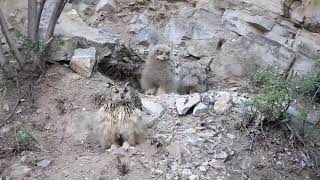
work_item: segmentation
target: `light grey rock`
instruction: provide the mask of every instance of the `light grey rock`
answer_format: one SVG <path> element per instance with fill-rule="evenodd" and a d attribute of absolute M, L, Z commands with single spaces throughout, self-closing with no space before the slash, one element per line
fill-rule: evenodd
<path fill-rule="evenodd" d="M 187 178 L 192 175 L 192 171 L 189 169 L 183 169 L 181 173 L 182 173 L 182 177 L 185 178 Z"/>
<path fill-rule="evenodd" d="M 200 102 L 201 103 L 199 103 L 194 107 L 193 111 L 193 115 L 197 117 L 198 116 L 200 116 L 208 113 L 209 109 L 210 108 L 206 105 Z"/>
<path fill-rule="evenodd" d="M 217 170 L 225 170 L 225 166 L 224 166 L 223 162 L 220 161 L 222 160 L 212 159 L 209 163 L 209 165 L 213 168 Z"/>
<path fill-rule="evenodd" d="M 202 58 L 200 57 L 210 56 L 214 55 L 216 53 L 217 47 L 219 43 L 219 39 L 215 38 L 210 38 L 212 39 L 208 39 L 202 40 L 203 39 L 198 40 L 194 40 L 188 41 L 186 45 L 187 47 L 187 52 L 191 55 L 195 57 Z"/>
<path fill-rule="evenodd" d="M 199 171 L 204 172 L 208 171 L 206 170 L 208 169 L 204 166 L 200 166 L 198 167 Z"/>
<path fill-rule="evenodd" d="M 200 180 L 200 177 L 198 175 L 192 174 L 194 175 L 189 176 L 189 180 Z"/>
<path fill-rule="evenodd" d="M 90 16 L 93 14 L 94 9 L 93 9 L 88 5 L 84 3 L 81 3 L 81 1 L 78 5 L 77 9 L 79 14 L 81 17 Z"/>
<path fill-rule="evenodd" d="M 177 98 L 176 103 L 176 107 L 179 115 L 185 115 L 188 111 L 189 110 L 195 106 L 196 104 L 200 102 L 201 98 L 200 94 L 196 93 L 191 95 L 190 95 L 186 97 L 181 97 Z"/>
<path fill-rule="evenodd" d="M 209 106 L 214 104 L 215 100 L 213 94 L 208 92 L 204 92 L 206 93 L 202 93 L 201 96 L 201 102 L 206 105 Z"/>
<path fill-rule="evenodd" d="M 117 11 L 118 7 L 117 6 L 118 2 L 117 4 L 117 0 L 100 0 L 96 6 L 96 12 L 105 11 L 103 12 L 109 13 Z"/>
<path fill-rule="evenodd" d="M 275 24 L 270 32 L 267 32 L 265 35 L 266 37 L 283 45 L 286 47 L 290 48 L 293 46 L 294 40 L 294 36 L 297 32 L 297 30 L 296 28 L 292 29 L 285 25 Z"/>
<path fill-rule="evenodd" d="M 296 54 L 293 51 L 281 45 L 281 44 L 271 40 L 261 35 L 251 33 L 238 39 L 223 46 L 222 49 L 218 55 L 212 59 L 211 66 L 210 64 L 211 75 L 214 75 L 216 79 L 237 78 L 243 78 L 247 72 L 252 71 L 254 67 L 273 67 L 279 70 L 286 69 L 291 63 Z"/>
<path fill-rule="evenodd" d="M 87 77 L 91 77 L 91 75 L 94 65 L 96 61 L 96 51 L 94 47 L 90 47 L 92 48 L 82 49 L 76 49 L 72 58 L 70 62 L 70 67 L 76 72 L 82 76 Z"/>
<path fill-rule="evenodd" d="M 14 164 L 12 167 L 12 170 L 10 174 L 11 178 L 23 179 L 23 177 L 30 173 L 32 169 L 25 165 L 18 164 Z"/>
<path fill-rule="evenodd" d="M 157 32 L 153 31 L 149 29 L 144 29 L 142 30 L 132 38 L 132 40 L 135 44 L 146 45 L 144 46 L 154 45 L 158 43 L 159 42 L 159 38 Z"/>
<path fill-rule="evenodd" d="M 317 71 L 316 61 L 312 58 L 310 58 L 300 53 L 296 53 L 296 57 L 295 62 L 291 68 L 290 72 L 291 71 L 295 71 L 293 72 L 301 76 L 305 75 L 309 75 L 311 73 L 315 71 Z"/>
<path fill-rule="evenodd" d="M 262 30 L 260 31 L 266 32 L 271 30 L 275 23 L 274 20 L 268 17 L 260 15 L 257 14 L 244 9 L 240 10 L 227 10 L 224 12 L 224 16 L 223 18 L 224 20 L 229 19 L 239 19 L 245 22 L 246 22 L 257 29 Z"/>
<path fill-rule="evenodd" d="M 164 35 L 164 36 L 168 41 L 173 43 L 176 44 L 180 44 L 182 39 L 187 33 L 188 26 L 186 20 L 182 18 L 172 18 L 167 24 L 165 28 Z"/>
<path fill-rule="evenodd" d="M 304 28 L 312 32 L 316 33 L 320 33 L 320 14 L 319 7 L 314 7 L 316 8 L 311 8 L 307 10 L 304 11 Z"/>
<path fill-rule="evenodd" d="M 215 98 L 216 101 L 214 105 L 214 110 L 216 114 L 223 114 L 231 108 L 232 104 L 232 95 L 230 93 L 226 92 L 218 92 Z"/>
<path fill-rule="evenodd" d="M 315 59 L 319 57 L 320 57 L 320 34 L 318 33 L 312 33 L 308 31 L 304 30 L 302 30 L 297 34 L 294 45 L 294 49 L 308 57 Z"/>
<path fill-rule="evenodd" d="M 130 23 L 129 28 L 129 32 L 135 33 L 139 33 L 139 32 L 147 27 L 148 23 L 148 19 L 146 15 L 145 14 L 141 14 L 141 15 L 133 17 L 131 21 L 128 23 Z"/>
<path fill-rule="evenodd" d="M 152 102 L 152 101 L 145 99 L 141 99 L 141 101 L 143 106 L 143 110 L 145 117 L 145 119 L 147 127 L 151 128 L 155 123 L 155 122 L 161 118 L 165 111 L 164 107 L 161 104 Z"/>
<path fill-rule="evenodd" d="M 319 119 L 319 117 L 320 113 L 315 111 L 316 112 L 309 112 L 306 119 L 307 122 L 312 124 L 315 125 L 318 123 Z M 292 117 L 298 119 L 300 115 L 300 111 L 295 106 L 291 105 L 290 107 L 289 105 L 288 111 L 287 109 L 288 114 L 292 116 Z"/>
<path fill-rule="evenodd" d="M 248 23 L 244 21 L 237 18 L 230 18 L 226 15 L 225 14 L 222 18 L 222 21 L 223 25 L 225 28 L 237 33 L 238 34 L 243 36 L 248 34 L 252 32 L 255 33 L 259 34 L 260 33 L 259 30 L 254 27 Z"/>
<path fill-rule="evenodd" d="M 78 13 L 74 10 L 69 10 L 71 11 L 63 11 L 59 19 L 59 23 L 56 25 L 55 34 L 56 35 L 62 35 L 65 37 L 71 38 L 75 38 L 83 44 L 87 46 L 93 46 L 97 48 L 97 49 L 104 48 L 109 47 L 107 48 L 112 48 L 115 46 L 116 42 L 111 30 L 109 29 L 94 28 L 89 26 L 79 17 Z"/>
<path fill-rule="evenodd" d="M 221 160 L 225 160 L 228 156 L 226 152 L 223 151 L 218 154 L 215 154 L 214 158 L 217 159 Z"/>
<path fill-rule="evenodd" d="M 52 162 L 52 161 L 45 159 L 37 163 L 37 166 L 40 167 L 45 168 L 49 166 Z"/>
<path fill-rule="evenodd" d="M 275 16 L 283 15 L 283 1 L 275 0 L 263 1 L 265 0 L 239 0 L 238 3 L 246 5 L 250 4 L 250 11 L 263 13 L 268 15 L 269 16 L 273 14 L 275 15 L 271 17 L 277 17 Z"/>
<path fill-rule="evenodd" d="M 221 25 L 221 21 L 220 21 L 222 13 L 218 12 L 212 12 L 205 10 L 207 9 L 200 8 L 196 8 L 198 9 L 195 9 L 192 15 L 193 16 L 189 18 L 188 30 L 186 36 L 187 37 L 194 40 L 205 40 L 207 39 L 218 38 L 220 33 L 224 30 L 223 26 Z"/>

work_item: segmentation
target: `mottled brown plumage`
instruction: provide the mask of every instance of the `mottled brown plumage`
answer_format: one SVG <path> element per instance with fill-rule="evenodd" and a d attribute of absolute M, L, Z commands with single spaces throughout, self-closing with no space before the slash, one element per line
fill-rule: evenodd
<path fill-rule="evenodd" d="M 100 145 L 104 148 L 109 148 L 113 145 L 121 145 L 126 142 L 131 145 L 135 145 L 141 143 L 144 138 L 145 127 L 144 123 L 142 119 L 142 107 L 141 100 L 133 89 L 129 84 L 111 84 L 109 89 L 105 96 L 105 104 L 98 110 L 97 115 L 97 125 L 95 131 L 99 138 Z"/>

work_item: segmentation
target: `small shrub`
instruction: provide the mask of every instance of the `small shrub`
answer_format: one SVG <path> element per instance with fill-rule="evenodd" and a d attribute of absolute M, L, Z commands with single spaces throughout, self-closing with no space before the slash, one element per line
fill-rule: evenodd
<path fill-rule="evenodd" d="M 16 138 L 18 143 L 22 146 L 26 147 L 30 147 L 33 142 L 34 139 L 30 133 L 26 130 L 21 129 L 23 130 L 18 130 L 16 134 Z"/>
<path fill-rule="evenodd" d="M 46 47 L 46 43 L 47 43 L 44 39 L 40 39 L 39 37 L 39 40 L 33 41 L 29 38 L 18 32 L 16 36 L 17 36 L 18 40 L 18 42 L 23 49 L 30 50 L 42 50 Z M 56 52 L 60 50 L 61 48 L 65 43 L 65 42 L 61 36 L 59 36 L 54 39 L 52 43 L 48 49 L 48 52 Z"/>
<path fill-rule="evenodd" d="M 290 86 L 286 81 L 285 77 L 281 75 L 276 74 L 269 70 L 258 70 L 253 77 L 255 83 L 257 83 L 261 88 L 256 96 L 252 99 L 245 103 L 253 112 L 253 114 L 260 114 L 263 120 L 272 121 L 278 120 L 285 117 L 285 113 L 290 105 L 292 98 L 292 94 Z"/>

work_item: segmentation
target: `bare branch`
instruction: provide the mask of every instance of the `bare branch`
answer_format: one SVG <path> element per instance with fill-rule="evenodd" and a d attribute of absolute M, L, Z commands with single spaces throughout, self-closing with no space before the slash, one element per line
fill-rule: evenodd
<path fill-rule="evenodd" d="M 16 44 L 17 44 L 14 40 L 10 35 L 7 23 L 0 7 L 0 25 L 2 32 L 3 33 L 8 44 L 10 48 L 10 49 L 16 58 L 17 61 L 21 70 L 23 70 L 23 67 L 24 59 L 17 47 Z"/>
<path fill-rule="evenodd" d="M 41 19 L 42 11 L 43 11 L 46 0 L 41 0 L 40 3 L 40 4 L 37 15 L 36 19 L 35 28 L 35 33 L 37 36 L 38 38 L 39 27 Z"/>
<path fill-rule="evenodd" d="M 36 27 L 37 15 L 38 14 L 37 10 L 37 0 L 28 0 L 28 36 L 31 40 L 35 41 L 37 37 L 36 31 Z"/>
<path fill-rule="evenodd" d="M 46 40 L 49 40 L 53 35 L 57 21 L 61 14 L 63 9 L 68 1 L 69 0 L 59 0 L 57 1 L 52 14 L 48 27 L 46 35 Z"/>

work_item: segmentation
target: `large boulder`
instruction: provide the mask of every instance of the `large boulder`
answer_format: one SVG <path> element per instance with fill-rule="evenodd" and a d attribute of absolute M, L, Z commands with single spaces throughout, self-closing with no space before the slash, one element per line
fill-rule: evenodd
<path fill-rule="evenodd" d="M 299 52 L 310 58 L 315 59 L 320 57 L 320 34 L 318 33 L 312 33 L 308 31 L 304 30 L 302 30 L 297 34 L 294 45 L 294 49 Z"/>
<path fill-rule="evenodd" d="M 88 46 L 92 46 L 103 49 L 107 47 L 112 48 L 114 47 L 116 43 L 111 30 L 107 29 L 93 28 L 89 26 L 81 19 L 76 11 L 77 10 L 71 10 L 62 13 L 58 23 L 55 30 L 55 34 L 60 35 L 62 35 L 68 37 L 74 37 L 78 39 L 79 41 Z"/>
<path fill-rule="evenodd" d="M 278 43 L 267 38 L 261 35 L 250 33 L 248 35 L 244 36 L 233 42 L 224 45 L 221 51 L 218 56 L 214 57 L 211 63 L 210 68 L 211 72 L 218 78 L 222 78 L 223 79 L 233 77 L 242 77 L 249 71 L 256 66 L 269 67 L 269 66 L 274 67 L 280 69 L 285 69 L 290 66 L 290 64 L 295 56 L 294 52 Z"/>
<path fill-rule="evenodd" d="M 247 23 L 247 24 L 251 26 L 246 29 L 248 29 L 252 28 L 252 26 L 257 29 L 262 30 L 260 31 L 266 32 L 271 30 L 275 23 L 275 20 L 265 16 L 257 14 L 258 13 L 251 12 L 247 10 L 226 10 L 223 17 L 224 20 L 231 19 L 239 19 Z M 243 25 L 245 25 L 244 22 Z"/>

